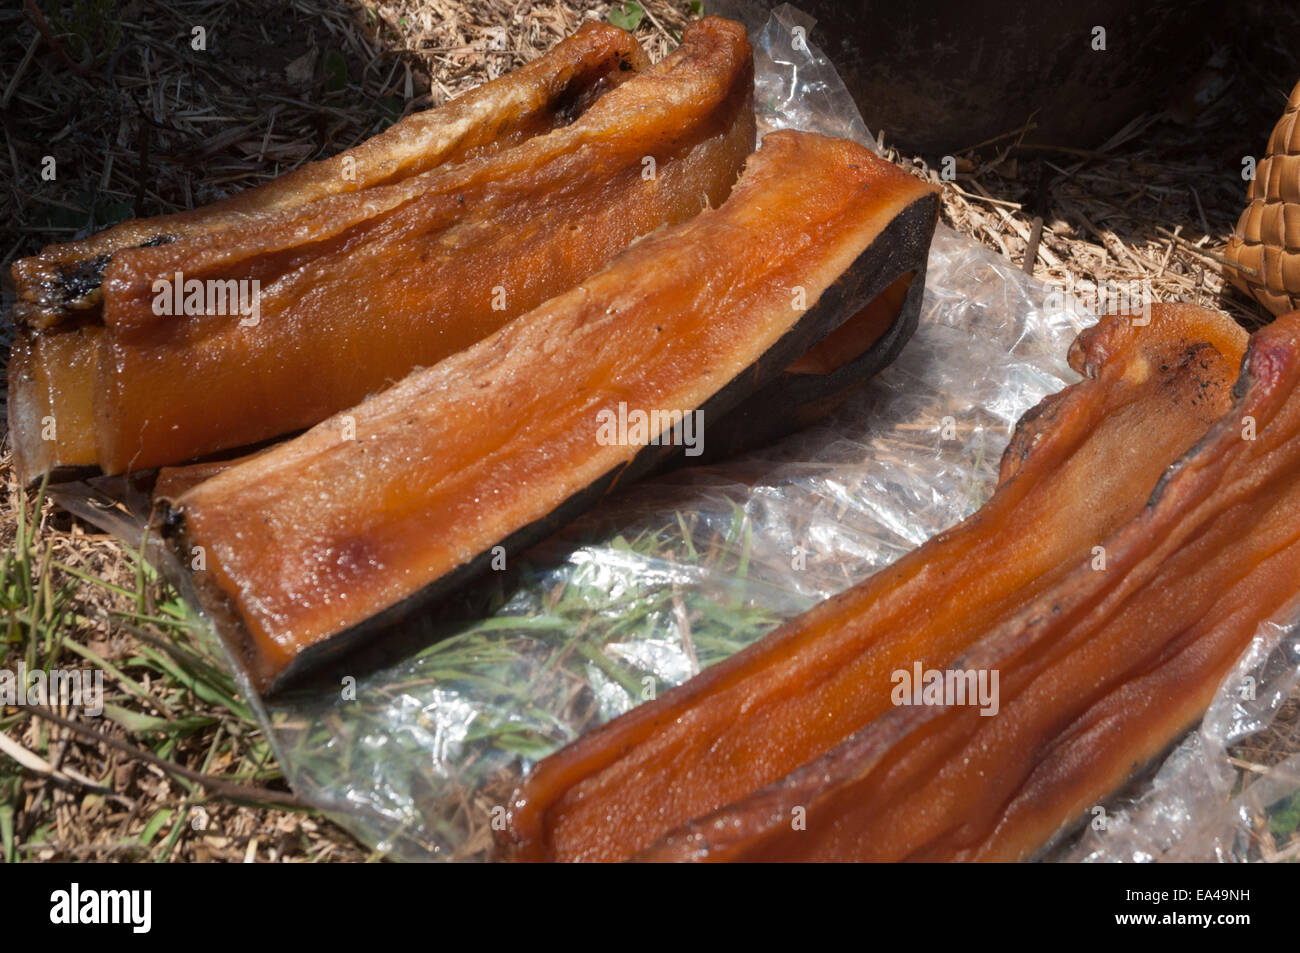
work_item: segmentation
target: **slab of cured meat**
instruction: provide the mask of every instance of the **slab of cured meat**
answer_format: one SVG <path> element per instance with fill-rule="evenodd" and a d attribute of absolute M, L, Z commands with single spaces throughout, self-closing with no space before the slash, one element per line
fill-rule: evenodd
<path fill-rule="evenodd" d="M 381 637 L 388 623 L 450 591 L 486 566 L 496 545 L 518 554 L 608 491 L 686 452 L 668 431 L 672 414 L 702 414 L 703 441 L 730 440 L 731 414 L 791 373 L 786 370 L 848 322 L 864 354 L 842 344 L 814 360 L 826 381 L 878 353 L 895 353 L 902 340 L 870 304 L 882 296 L 887 312 L 921 283 L 898 285 L 900 277 L 922 273 L 938 210 L 937 191 L 851 142 L 804 133 L 768 134 L 725 204 L 639 241 L 596 274 L 482 340 L 294 438 L 183 490 L 185 479 L 167 481 L 177 491 L 168 523 L 184 554 L 202 546 L 207 568 L 194 575 L 200 595 L 261 689 L 271 689 L 357 643 Z M 659 413 L 662 425 L 639 442 L 601 439 L 601 417 L 630 410 Z"/>
<path fill-rule="evenodd" d="M 1264 622 L 1300 591 L 1300 314 L 1280 320 L 1251 339 L 1228 317 L 1190 306 L 1156 305 L 1149 322 L 1118 315 L 1083 333 L 1070 351 L 1071 364 L 1087 377 L 1026 413 L 1003 460 L 998 491 L 976 514 L 874 576 L 785 625 L 757 644 L 543 760 L 521 786 L 510 814 L 509 853 L 520 859 L 1016 859 L 1028 856 L 1196 722 L 1222 678 Z M 921 671 L 998 672 L 998 697 L 992 713 L 971 704 L 898 705 L 896 673 Z"/>
<path fill-rule="evenodd" d="M 20 328 L 10 365 L 10 422 L 19 477 L 29 482 L 50 471 L 137 471 L 184 461 L 304 429 L 406 375 L 466 347 L 595 271 L 640 236 L 723 201 L 754 144 L 752 55 L 742 26 L 711 17 L 689 26 L 678 49 L 651 68 L 629 34 L 604 25 L 587 25 L 543 58 L 446 106 L 408 119 L 351 151 L 204 210 L 124 224 L 84 242 L 55 246 L 14 266 Z"/>

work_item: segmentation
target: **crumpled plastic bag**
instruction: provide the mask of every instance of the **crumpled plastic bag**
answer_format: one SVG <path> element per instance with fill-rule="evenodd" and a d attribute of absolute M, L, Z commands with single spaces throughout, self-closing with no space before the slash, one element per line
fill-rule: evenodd
<path fill-rule="evenodd" d="M 899 359 L 829 420 L 760 453 L 717 466 L 683 471 L 627 489 L 528 555 L 509 586 L 489 582 L 469 595 L 475 620 L 427 631 L 428 647 L 385 670 L 346 680 L 337 691 L 293 696 L 257 704 L 276 754 L 295 793 L 328 811 L 366 843 L 399 859 L 491 859 L 510 793 L 533 762 L 758 639 L 784 621 L 873 573 L 976 510 L 994 489 L 999 458 L 1021 413 L 1077 378 L 1064 361 L 1069 343 L 1095 316 L 1066 308 L 1067 301 L 976 242 L 940 225 L 933 244 L 919 328 Z M 1245 859 L 1258 853 L 1256 833 L 1270 806 L 1291 802 L 1300 788 L 1300 755 L 1294 755 L 1240 789 L 1225 747 L 1268 724 L 1300 676 L 1300 639 L 1291 614 L 1265 626 L 1203 722 L 1153 773 L 1104 805 L 1106 830 L 1096 830 L 1096 817 L 1043 854 L 1061 860 Z M 875 144 L 840 78 L 812 41 L 813 20 L 787 4 L 764 19 L 732 5 L 752 29 L 760 132 L 793 126 Z M 64 505 L 133 543 L 139 539 L 141 502 L 133 501 L 136 520 L 93 503 L 103 486 L 60 490 Z M 1255 678 L 1255 699 L 1241 700 L 1237 691 L 1245 674 Z"/>

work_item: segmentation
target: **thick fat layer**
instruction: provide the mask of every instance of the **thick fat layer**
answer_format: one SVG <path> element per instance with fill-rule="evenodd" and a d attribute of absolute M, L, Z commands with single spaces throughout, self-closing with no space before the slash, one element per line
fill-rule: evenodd
<path fill-rule="evenodd" d="M 95 467 L 98 460 L 94 440 L 95 373 L 103 327 L 88 325 L 35 334 L 28 329 L 19 329 L 11 347 L 8 375 L 9 395 L 9 425 L 15 470 L 24 484 L 43 473 L 60 468 Z"/>
<path fill-rule="evenodd" d="M 835 751 L 759 794 L 683 828 L 643 855 L 648 859 L 728 859 L 1013 860 L 1027 857 L 1169 744 L 1202 714 L 1217 686 L 1263 623 L 1289 604 L 1300 587 L 1300 316 L 1294 313 L 1255 334 L 1237 388 L 1239 399 L 1157 486 L 1146 508 L 1105 541 L 1106 569 L 1076 561 L 1066 576 L 986 632 L 955 665 L 1000 672 L 1000 711 L 988 719 L 970 707 L 895 708 Z M 808 828 L 792 835 L 788 821 L 793 803 L 806 808 Z"/>
<path fill-rule="evenodd" d="M 841 287 L 841 277 L 903 211 L 921 203 L 932 217 L 934 191 L 849 142 L 785 132 L 769 135 L 725 205 L 635 244 L 602 272 L 485 339 L 295 439 L 200 485 L 179 498 L 187 545 L 204 545 L 208 559 L 207 582 L 225 596 L 255 649 L 255 673 L 264 686 L 306 649 L 419 591 L 507 539 L 544 524 L 549 514 L 628 466 L 641 448 L 600 441 L 598 413 L 620 408 L 687 412 L 708 404 L 719 413 L 760 387 L 813 342 L 807 329 L 814 316 L 835 326 L 867 300 L 866 289 Z M 808 312 L 795 306 L 801 286 Z"/>
<path fill-rule="evenodd" d="M 1070 356 L 1076 369 L 1091 376 L 1027 414 L 1004 459 L 1001 487 L 978 513 L 870 579 L 827 602 L 675 690 L 613 721 L 540 763 L 523 785 L 510 812 L 515 856 L 525 859 L 619 859 L 631 856 L 680 824 L 737 801 L 825 753 L 887 709 L 894 671 L 942 667 L 975 641 L 991 623 L 1049 586 L 1098 543 L 1137 514 L 1167 464 L 1189 448 L 1228 407 L 1230 385 L 1245 344 L 1245 333 L 1228 319 L 1199 309 L 1158 305 L 1148 327 L 1117 318 L 1088 333 Z"/>
<path fill-rule="evenodd" d="M 110 263 L 105 280 L 105 336 L 97 372 L 97 454 L 105 472 L 147 468 L 253 443 L 312 425 L 419 367 L 437 363 L 593 272 L 640 235 L 695 214 L 705 202 L 721 203 L 754 144 L 751 53 L 742 27 L 714 18 L 693 25 L 677 52 L 603 97 L 575 123 L 498 154 L 457 164 L 356 195 L 325 198 L 302 210 L 262 217 L 257 232 L 233 240 L 229 234 L 203 235 L 175 245 L 123 251 Z M 258 324 L 244 327 L 241 314 L 172 318 L 153 314 L 154 280 L 180 273 L 188 280 L 260 281 Z"/>
<path fill-rule="evenodd" d="M 114 253 L 160 240 L 170 242 L 196 235 L 230 229 L 257 230 L 260 215 L 300 207 L 324 197 L 386 184 L 453 162 L 507 148 L 564 123 L 584 101 L 650 64 L 631 34 L 607 24 L 589 22 L 542 57 L 443 106 L 413 114 L 360 145 L 232 197 L 192 211 L 122 223 L 82 241 L 48 246 L 40 255 L 16 262 L 13 271 L 18 298 L 13 320 L 43 329 L 100 304 L 99 277 Z"/>

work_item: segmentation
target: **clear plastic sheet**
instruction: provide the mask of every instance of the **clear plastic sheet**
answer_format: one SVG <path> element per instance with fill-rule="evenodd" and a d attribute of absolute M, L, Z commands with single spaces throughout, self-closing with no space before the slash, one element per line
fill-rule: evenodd
<path fill-rule="evenodd" d="M 1263 844 L 1271 818 L 1300 809 L 1300 752 L 1295 751 L 1247 780 L 1243 790 L 1237 769 L 1230 759 L 1228 748 L 1267 727 L 1300 681 L 1300 627 L 1293 622 L 1300 614 L 1300 598 L 1279 619 L 1262 626 L 1253 643 L 1221 686 L 1201 725 L 1176 746 L 1150 778 L 1104 806 L 1104 824 L 1094 814 L 1075 841 L 1048 854 L 1053 859 L 1098 862 L 1191 862 L 1272 859 Z"/>
<path fill-rule="evenodd" d="M 767 634 L 774 626 L 871 574 L 974 511 L 993 490 L 999 457 L 1020 414 L 1076 378 L 1064 361 L 1070 341 L 1094 316 L 1049 305 L 1048 289 L 991 252 L 941 225 L 934 242 L 919 329 L 896 363 L 828 421 L 759 454 L 711 468 L 687 470 L 628 489 L 531 553 L 508 579 L 490 581 L 468 597 L 476 618 L 429 633 L 429 647 L 382 671 L 359 675 L 333 691 L 276 700 L 259 708 L 286 776 L 297 794 L 329 811 L 364 841 L 399 859 L 490 859 L 508 796 L 534 761 Z M 1300 789 L 1300 755 L 1294 755 L 1240 791 L 1225 746 L 1268 723 L 1300 675 L 1300 635 L 1281 618 L 1265 628 L 1205 720 L 1153 774 L 1107 804 L 1107 830 L 1077 829 L 1044 856 L 1068 860 L 1241 859 L 1252 856 L 1261 816 Z M 764 21 L 731 5 L 749 25 L 755 46 L 760 127 L 814 129 L 872 144 L 866 126 L 834 69 L 811 41 L 813 20 L 785 5 Z M 64 505 L 135 543 L 141 525 L 95 503 L 104 485 L 61 491 Z M 1255 679 L 1255 700 L 1241 700 L 1240 684 L 1248 673 Z"/>

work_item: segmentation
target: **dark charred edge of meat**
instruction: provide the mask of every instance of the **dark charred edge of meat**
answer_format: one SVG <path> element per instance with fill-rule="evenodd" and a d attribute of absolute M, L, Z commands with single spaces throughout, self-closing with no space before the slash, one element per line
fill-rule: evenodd
<path fill-rule="evenodd" d="M 110 254 L 100 254 L 90 258 L 82 259 L 71 265 L 58 265 L 59 284 L 58 289 L 61 301 L 65 303 L 82 298 L 99 288 L 102 282 L 104 273 L 111 260 Z"/>
<path fill-rule="evenodd" d="M 80 260 L 70 265 L 58 265 L 59 283 L 57 289 L 58 301 L 63 306 L 71 306 L 97 291 L 101 287 L 105 272 L 113 257 L 111 253 L 104 253 Z M 162 246 L 177 241 L 178 235 L 161 233 L 146 241 L 131 248 L 146 248 Z"/>
<path fill-rule="evenodd" d="M 610 79 L 616 69 L 621 72 L 633 70 L 635 65 L 623 54 L 614 54 L 614 56 L 572 77 L 551 103 L 551 108 L 558 128 L 571 124 L 584 114 L 602 96 L 615 86 Z"/>

